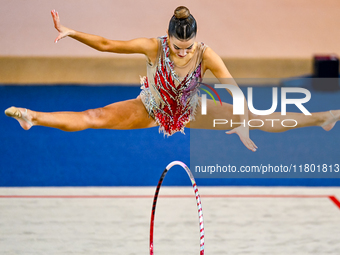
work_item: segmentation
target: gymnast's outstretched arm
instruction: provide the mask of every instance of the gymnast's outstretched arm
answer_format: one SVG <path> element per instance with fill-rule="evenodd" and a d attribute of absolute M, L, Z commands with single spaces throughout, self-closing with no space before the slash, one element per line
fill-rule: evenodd
<path fill-rule="evenodd" d="M 117 53 L 123 53 L 127 54 L 136 53 L 143 54 L 147 56 L 152 58 L 156 56 L 158 47 L 158 43 L 156 38 L 139 38 L 127 41 L 111 40 L 105 38 L 100 36 L 85 33 L 74 30 L 61 25 L 59 15 L 54 9 L 51 12 L 55 28 L 56 28 L 59 33 L 55 41 L 56 43 L 63 38 L 68 36 L 85 44 L 99 51 Z"/>
<path fill-rule="evenodd" d="M 227 78 L 234 86 L 238 87 L 237 83 L 233 79 L 227 68 L 220 57 L 210 48 L 207 48 L 203 56 L 203 63 L 204 69 L 209 69 L 222 84 Z M 250 139 L 249 134 L 249 126 L 244 126 L 240 126 L 235 128 L 227 132 L 227 134 L 234 134 L 234 133 L 238 135 L 240 139 L 247 148 L 255 152 L 258 147 L 257 147 L 254 142 Z M 245 114 L 240 116 L 240 122 L 248 122 L 249 117 L 248 116 L 248 107 L 246 99 L 244 99 L 244 109 L 246 109 Z M 231 92 L 228 90 L 229 94 Z"/>

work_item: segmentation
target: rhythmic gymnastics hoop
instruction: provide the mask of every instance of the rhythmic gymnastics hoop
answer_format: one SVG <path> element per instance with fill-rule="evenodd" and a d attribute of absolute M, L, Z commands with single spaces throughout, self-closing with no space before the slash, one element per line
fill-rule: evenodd
<path fill-rule="evenodd" d="M 203 214 L 200 196 L 198 190 L 195 180 L 190 170 L 183 162 L 177 161 L 173 161 L 166 167 L 161 176 L 158 183 L 155 193 L 153 201 L 151 216 L 150 229 L 150 255 L 153 255 L 153 242 L 154 220 L 156 208 L 156 207 L 159 191 L 161 187 L 163 181 L 166 174 L 170 169 L 171 167 L 175 165 L 179 165 L 183 167 L 187 173 L 190 179 L 195 193 L 198 211 L 199 220 L 200 236 L 200 255 L 204 255 L 204 233 Z"/>

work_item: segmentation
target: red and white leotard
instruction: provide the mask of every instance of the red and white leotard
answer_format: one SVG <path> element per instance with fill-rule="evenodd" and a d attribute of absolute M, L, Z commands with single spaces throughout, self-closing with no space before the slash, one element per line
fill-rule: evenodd
<path fill-rule="evenodd" d="M 198 86 L 202 78 L 201 67 L 201 63 L 204 51 L 207 47 L 202 43 L 198 43 L 193 56 L 185 66 L 176 66 L 169 58 L 170 54 L 166 36 L 158 38 L 159 48 L 155 64 L 148 62 L 147 67 L 147 77 L 141 78 L 141 91 L 140 95 L 143 103 L 150 116 L 153 117 L 159 126 L 159 131 L 169 136 L 179 131 L 183 133 L 185 125 L 190 121 L 194 120 L 196 109 L 199 103 Z"/>

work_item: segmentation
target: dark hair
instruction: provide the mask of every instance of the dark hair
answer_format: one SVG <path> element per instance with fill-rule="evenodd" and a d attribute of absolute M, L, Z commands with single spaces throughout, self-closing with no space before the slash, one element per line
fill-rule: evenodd
<path fill-rule="evenodd" d="M 197 25 L 196 21 L 192 15 L 191 16 L 189 9 L 184 6 L 180 6 L 175 9 L 174 14 L 171 19 L 169 23 L 168 34 L 169 32 L 169 37 L 172 36 L 176 37 L 177 39 L 184 40 L 188 40 L 195 36 L 197 32 Z"/>

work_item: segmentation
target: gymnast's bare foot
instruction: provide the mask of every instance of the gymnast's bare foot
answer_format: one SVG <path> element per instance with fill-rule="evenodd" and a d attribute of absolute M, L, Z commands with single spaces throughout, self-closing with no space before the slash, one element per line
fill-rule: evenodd
<path fill-rule="evenodd" d="M 5 114 L 9 117 L 12 117 L 17 120 L 23 129 L 28 130 L 33 126 L 32 120 L 32 116 L 30 115 L 30 111 L 28 110 L 27 109 L 14 107 L 13 106 L 5 110 Z"/>
<path fill-rule="evenodd" d="M 340 120 L 340 110 L 332 110 L 328 112 L 328 116 L 325 121 L 322 125 L 322 128 L 327 131 L 329 131 L 333 128 L 336 123 L 336 122 Z"/>

